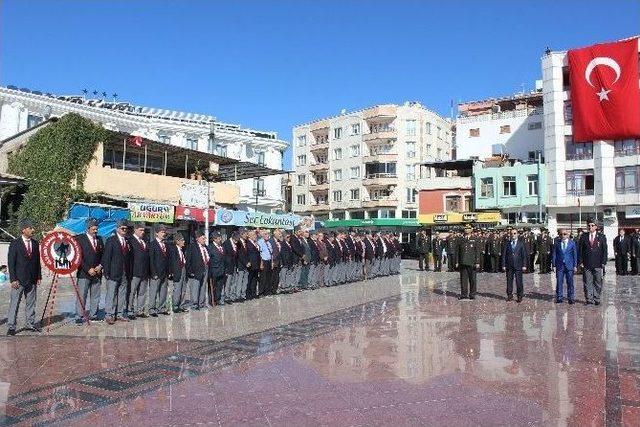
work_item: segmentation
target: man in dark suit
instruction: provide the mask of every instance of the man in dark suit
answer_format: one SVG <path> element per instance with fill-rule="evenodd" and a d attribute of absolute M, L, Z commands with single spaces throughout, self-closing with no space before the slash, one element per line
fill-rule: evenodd
<path fill-rule="evenodd" d="M 127 291 L 129 280 L 131 276 L 131 248 L 126 238 L 128 228 L 128 224 L 127 220 L 120 220 L 117 224 L 116 232 L 107 239 L 102 259 L 103 272 L 106 280 L 107 293 L 105 302 L 106 322 L 111 325 L 115 323 L 116 318 L 121 321 L 128 321 L 126 316 L 127 308 Z"/>
<path fill-rule="evenodd" d="M 502 254 L 502 259 L 503 271 L 506 271 L 507 279 L 507 297 L 508 301 L 513 301 L 513 282 L 515 277 L 517 293 L 517 302 L 520 303 L 523 298 L 523 274 L 527 269 L 527 264 L 529 257 L 524 244 L 518 237 L 518 231 L 514 229 L 511 232 L 511 240 L 503 247 Z"/>
<path fill-rule="evenodd" d="M 258 295 L 257 290 L 261 265 L 261 261 L 260 251 L 257 242 L 257 233 L 254 229 L 248 232 L 248 238 L 246 246 L 247 250 L 248 265 L 249 277 L 246 294 L 246 299 L 255 299 Z"/>
<path fill-rule="evenodd" d="M 9 281 L 11 288 L 9 311 L 7 318 L 8 329 L 6 334 L 12 336 L 16 334 L 16 321 L 20 303 L 24 294 L 25 300 L 26 331 L 40 331 L 36 324 L 36 317 L 35 313 L 37 288 L 41 280 L 41 271 L 39 243 L 32 237 L 35 232 L 32 221 L 25 219 L 19 224 L 22 235 L 11 242 L 8 251 L 8 263 Z"/>
<path fill-rule="evenodd" d="M 149 245 L 144 239 L 145 231 L 145 227 L 144 223 L 135 223 L 133 233 L 130 239 L 132 275 L 130 288 L 128 294 L 128 311 L 129 319 L 135 319 L 136 316 L 141 317 L 146 317 L 145 310 L 147 292 L 149 285 L 149 275 L 150 271 L 149 262 Z"/>
<path fill-rule="evenodd" d="M 169 307 L 167 307 L 168 278 L 170 263 L 169 256 L 165 239 L 167 230 L 165 225 L 157 225 L 155 232 L 155 239 L 149 243 L 150 270 L 149 293 L 149 316 L 157 317 L 158 313 L 165 315 L 169 315 Z"/>
<path fill-rule="evenodd" d="M 240 236 L 237 241 L 238 259 L 237 263 L 238 269 L 234 286 L 233 296 L 229 299 L 224 299 L 227 304 L 234 301 L 243 301 L 247 299 L 247 292 L 249 280 L 249 261 L 248 257 L 249 231 L 248 229 L 239 229 Z"/>
<path fill-rule="evenodd" d="M 172 282 L 173 286 L 172 300 L 173 310 L 174 313 L 187 312 L 187 304 L 184 290 L 187 278 L 186 275 L 186 257 L 184 253 L 184 247 L 185 243 L 184 236 L 179 232 L 174 235 L 174 243 L 168 245 L 169 263 L 169 278 Z"/>
<path fill-rule="evenodd" d="M 589 233 L 583 233 L 579 242 L 578 251 L 578 263 L 582 266 L 583 272 L 584 291 L 587 304 L 592 304 L 599 305 L 602 288 L 603 270 L 607 260 L 607 243 L 604 235 L 597 232 L 597 225 L 594 220 L 588 220 Z"/>
<path fill-rule="evenodd" d="M 630 243 L 631 263 L 631 274 L 634 275 L 640 274 L 640 229 L 635 229 L 634 233 L 632 234 Z"/>
<path fill-rule="evenodd" d="M 625 229 L 619 229 L 619 235 L 615 237 L 613 244 L 614 248 L 615 261 L 616 265 L 616 273 L 619 275 L 626 275 L 628 268 L 628 261 L 630 249 L 630 240 L 625 234 Z"/>
<path fill-rule="evenodd" d="M 552 252 L 552 263 L 556 272 L 556 303 L 563 303 L 563 294 L 564 282 L 566 278 L 568 304 L 574 304 L 575 297 L 574 284 L 573 280 L 574 274 L 577 270 L 577 249 L 576 245 L 572 239 L 570 239 L 570 234 L 568 230 L 562 229 L 560 235 L 560 239 L 556 240 L 554 244 L 554 248 Z"/>
<path fill-rule="evenodd" d="M 206 284 L 208 281 L 208 271 L 210 259 L 209 253 L 206 244 L 206 238 L 203 232 L 198 230 L 196 233 L 196 241 L 189 244 L 186 253 L 186 271 L 189 283 L 191 294 L 191 305 L 194 310 L 198 310 L 206 308 Z"/>
<path fill-rule="evenodd" d="M 224 292 L 224 288 L 226 281 L 225 252 L 222 246 L 222 235 L 216 231 L 212 233 L 211 238 L 212 243 L 209 247 L 209 253 L 210 257 L 209 270 L 210 285 L 209 290 L 208 302 L 210 306 L 219 305 L 224 305 L 224 300 L 222 296 Z"/>
<path fill-rule="evenodd" d="M 98 311 L 101 292 L 102 270 L 102 257 L 104 250 L 104 245 L 101 238 L 97 235 L 98 225 L 98 221 L 94 219 L 89 219 L 86 223 L 86 232 L 75 236 L 76 241 L 80 247 L 82 255 L 81 262 L 77 272 L 77 283 L 80 296 L 84 305 L 85 310 L 89 313 L 90 319 L 94 321 L 98 320 Z M 79 301 L 76 301 L 76 324 L 82 324 L 84 321 L 84 314 L 80 305 Z"/>
<path fill-rule="evenodd" d="M 550 273 L 550 263 L 551 253 L 553 246 L 553 239 L 549 235 L 547 230 L 543 228 L 537 242 L 537 251 L 539 258 L 540 269 L 540 273 L 545 274 Z"/>
<path fill-rule="evenodd" d="M 272 249 L 272 267 L 271 282 L 269 288 L 269 293 L 273 295 L 277 294 L 278 286 L 280 279 L 280 273 L 282 266 L 281 248 L 282 246 L 281 242 L 282 238 L 282 230 L 278 229 L 275 229 L 269 241 Z"/>
<path fill-rule="evenodd" d="M 240 234 L 234 231 L 231 235 L 222 245 L 224 253 L 224 261 L 226 282 L 224 286 L 224 291 L 221 297 L 220 303 L 221 305 L 227 301 L 238 300 L 240 296 L 236 297 L 236 284 L 240 282 L 238 277 L 240 273 L 239 266 L 239 253 L 238 242 L 240 238 Z"/>
<path fill-rule="evenodd" d="M 363 272 L 364 270 L 364 280 L 374 277 L 372 270 L 372 266 L 375 261 L 376 249 L 376 245 L 373 239 L 374 238 L 370 230 L 365 233 L 365 238 L 364 242 L 365 246 L 364 259 Z"/>
<path fill-rule="evenodd" d="M 291 235 L 289 243 L 290 243 L 293 259 L 292 257 L 293 265 L 293 277 L 295 281 L 295 287 L 297 288 L 301 278 L 302 274 L 302 270 L 303 264 L 306 264 L 304 247 L 302 242 L 303 236 L 303 231 L 300 227 L 296 227 L 293 235 Z"/>

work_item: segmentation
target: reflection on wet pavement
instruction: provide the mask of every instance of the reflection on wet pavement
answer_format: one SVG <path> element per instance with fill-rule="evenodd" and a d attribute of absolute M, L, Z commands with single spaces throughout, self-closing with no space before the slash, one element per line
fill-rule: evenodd
<path fill-rule="evenodd" d="M 79 425 L 179 425 L 205 423 L 228 425 L 565 425 L 640 425 L 640 280 L 630 276 L 617 278 L 609 273 L 605 278 L 605 291 L 601 307 L 552 303 L 554 279 L 548 275 L 525 275 L 525 302 L 505 302 L 503 275 L 479 274 L 480 297 L 474 302 L 458 302 L 458 277 L 451 273 L 427 273 L 416 271 L 415 264 L 407 261 L 402 275 L 341 287 L 272 298 L 232 306 L 233 310 L 212 309 L 206 316 L 175 316 L 123 327 L 118 337 L 100 324 L 88 330 L 65 325 L 53 330 L 54 336 L 25 336 L 0 340 L 0 392 L 5 424 L 62 421 Z M 198 333 L 186 334 L 185 321 Z M 238 319 L 243 325 L 229 326 Z"/>

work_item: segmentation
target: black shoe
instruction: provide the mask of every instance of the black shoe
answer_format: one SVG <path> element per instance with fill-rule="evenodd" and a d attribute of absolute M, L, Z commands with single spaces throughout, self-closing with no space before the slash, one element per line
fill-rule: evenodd
<path fill-rule="evenodd" d="M 148 315 L 147 315 L 143 313 L 139 314 L 137 314 L 136 317 L 139 318 L 148 318 Z"/>
<path fill-rule="evenodd" d="M 233 301 L 231 300 L 226 300 L 223 302 L 227 305 L 232 305 L 233 303 Z"/>
<path fill-rule="evenodd" d="M 599 306 L 600 305 L 600 301 L 596 301 L 595 300 L 594 305 Z"/>
<path fill-rule="evenodd" d="M 458 300 L 465 300 L 469 299 L 468 297 L 464 296 L 460 296 L 459 295 Z"/>
<path fill-rule="evenodd" d="M 130 320 L 134 320 L 136 319 L 136 315 L 132 314 L 129 314 L 128 317 Z"/>
<path fill-rule="evenodd" d="M 556 304 L 560 304 L 564 302 L 563 301 L 562 299 L 556 299 L 555 302 Z"/>
<path fill-rule="evenodd" d="M 16 330 L 14 329 L 8 329 L 6 335 L 9 336 L 15 336 L 16 334 Z"/>
<path fill-rule="evenodd" d="M 80 318 L 76 318 L 78 319 L 75 319 L 75 324 L 79 326 L 80 326 L 84 323 L 84 319 Z"/>
<path fill-rule="evenodd" d="M 523 299 L 523 297 L 519 296 L 518 296 L 516 301 L 518 302 L 516 303 L 521 303 Z"/>
<path fill-rule="evenodd" d="M 587 305 L 593 304 L 593 302 L 589 300 L 587 300 L 586 302 L 586 306 Z"/>
<path fill-rule="evenodd" d="M 182 311 L 182 310 L 178 308 L 179 309 L 173 309 L 173 313 L 181 313 Z"/>
<path fill-rule="evenodd" d="M 90 319 L 90 321 L 98 321 L 100 320 L 98 316 L 92 316 Z"/>
<path fill-rule="evenodd" d="M 508 295 L 507 297 L 507 301 L 512 301 L 513 299 L 513 295 Z"/>
<path fill-rule="evenodd" d="M 475 300 L 475 296 L 469 296 L 468 299 L 471 300 Z"/>
<path fill-rule="evenodd" d="M 29 327 L 25 327 L 26 332 L 27 331 L 36 332 L 41 332 L 41 329 L 39 327 L 35 326 L 31 326 Z"/>
<path fill-rule="evenodd" d="M 151 313 L 150 315 L 149 313 L 149 316 L 154 317 L 154 318 L 159 316 L 155 313 Z"/>
<path fill-rule="evenodd" d="M 170 315 L 169 311 L 164 311 L 160 313 L 163 315 Z"/>
<path fill-rule="evenodd" d="M 569 299 L 568 304 L 573 305 L 575 303 L 574 300 L 570 300 Z"/>

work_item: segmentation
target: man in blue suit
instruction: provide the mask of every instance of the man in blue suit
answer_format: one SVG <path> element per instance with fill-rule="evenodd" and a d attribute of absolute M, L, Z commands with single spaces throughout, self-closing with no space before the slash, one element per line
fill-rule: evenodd
<path fill-rule="evenodd" d="M 561 229 L 560 238 L 555 241 L 552 253 L 552 264 L 556 272 L 557 285 L 556 286 L 556 303 L 563 303 L 563 288 L 565 277 L 567 285 L 567 298 L 569 304 L 574 304 L 574 289 L 573 276 L 577 269 L 577 250 L 575 242 L 570 239 L 568 230 Z"/>
<path fill-rule="evenodd" d="M 515 277 L 517 292 L 517 303 L 522 302 L 523 296 L 523 274 L 527 269 L 528 253 L 522 240 L 518 238 L 518 231 L 513 228 L 510 232 L 510 240 L 503 246 L 502 253 L 502 260 L 503 270 L 507 275 L 507 297 L 508 301 L 513 301 L 513 282 Z"/>

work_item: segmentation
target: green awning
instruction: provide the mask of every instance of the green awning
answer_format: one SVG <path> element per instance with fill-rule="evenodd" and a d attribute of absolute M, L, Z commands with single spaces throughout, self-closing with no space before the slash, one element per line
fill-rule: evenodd
<path fill-rule="evenodd" d="M 324 228 L 338 228 L 361 227 L 421 227 L 416 218 L 377 218 L 373 219 L 360 219 L 338 220 L 327 220 L 322 223 Z"/>

